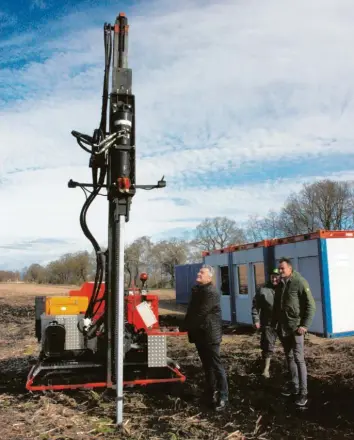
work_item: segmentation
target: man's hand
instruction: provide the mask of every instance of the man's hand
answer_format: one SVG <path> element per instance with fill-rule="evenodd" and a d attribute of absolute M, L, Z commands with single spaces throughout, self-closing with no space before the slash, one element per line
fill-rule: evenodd
<path fill-rule="evenodd" d="M 300 328 L 299 326 L 297 330 L 296 330 L 299 335 L 303 335 L 307 332 L 307 328 L 302 326 L 300 326 Z"/>
<path fill-rule="evenodd" d="M 253 325 L 255 329 L 260 329 L 260 323 L 259 322 L 255 322 L 257 323 L 253 323 L 255 324 Z"/>

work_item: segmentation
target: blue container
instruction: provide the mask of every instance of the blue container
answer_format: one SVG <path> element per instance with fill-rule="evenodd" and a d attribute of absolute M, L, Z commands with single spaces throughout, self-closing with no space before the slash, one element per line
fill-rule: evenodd
<path fill-rule="evenodd" d="M 192 263 L 194 264 L 178 265 L 175 266 L 175 274 L 176 296 L 176 303 L 181 304 L 188 304 L 191 293 L 191 288 L 195 285 L 196 281 L 197 274 L 204 263 Z"/>

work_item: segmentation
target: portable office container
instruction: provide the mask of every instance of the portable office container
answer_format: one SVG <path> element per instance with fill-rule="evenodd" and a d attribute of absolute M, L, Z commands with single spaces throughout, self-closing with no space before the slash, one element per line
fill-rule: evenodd
<path fill-rule="evenodd" d="M 232 246 L 224 249 L 203 253 L 205 263 L 215 268 L 215 277 L 214 282 L 221 295 L 222 316 L 224 321 L 236 324 L 252 324 L 251 311 L 252 303 L 257 287 L 262 285 L 266 281 L 270 269 L 277 266 L 281 257 L 287 257 L 291 259 L 293 266 L 308 282 L 316 303 L 316 313 L 309 331 L 327 337 L 337 337 L 354 335 L 354 231 L 318 231 L 318 232 L 238 246 Z"/>
<path fill-rule="evenodd" d="M 252 301 L 258 286 L 264 284 L 271 259 L 268 248 L 268 241 L 260 242 L 236 246 L 231 246 L 224 249 L 204 253 L 204 262 L 214 268 L 215 272 L 215 276 L 214 283 L 221 296 L 222 319 L 227 322 L 243 324 L 252 324 L 251 312 Z"/>
<path fill-rule="evenodd" d="M 278 262 L 281 257 L 285 256 L 290 258 L 294 267 L 308 282 L 316 303 L 316 313 L 310 331 L 330 338 L 354 335 L 354 315 L 353 311 L 354 303 L 354 231 L 319 231 L 315 233 L 275 240 L 273 244 L 275 261 Z"/>

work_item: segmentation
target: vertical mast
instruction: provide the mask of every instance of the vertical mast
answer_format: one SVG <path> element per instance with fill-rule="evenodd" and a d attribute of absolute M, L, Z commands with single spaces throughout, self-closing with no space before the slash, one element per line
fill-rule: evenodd
<path fill-rule="evenodd" d="M 123 420 L 123 379 L 124 357 L 124 238 L 125 223 L 129 220 L 129 211 L 132 197 L 135 193 L 134 187 L 135 181 L 135 136 L 134 97 L 131 92 L 132 88 L 132 71 L 128 67 L 127 59 L 128 51 L 128 20 L 122 12 L 117 18 L 114 25 L 112 83 L 110 98 L 110 126 L 109 135 L 116 134 L 117 138 L 109 152 L 108 159 L 108 182 L 109 216 L 109 244 L 108 251 L 109 255 L 108 280 L 112 322 L 111 339 L 115 343 L 108 349 L 115 353 L 111 358 L 114 363 L 116 390 L 116 424 L 121 424 Z"/>

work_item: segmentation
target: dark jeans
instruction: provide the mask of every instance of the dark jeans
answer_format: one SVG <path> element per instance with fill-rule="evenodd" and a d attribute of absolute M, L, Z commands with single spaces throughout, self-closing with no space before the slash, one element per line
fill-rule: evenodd
<path fill-rule="evenodd" d="M 304 356 L 304 335 L 292 334 L 288 336 L 283 336 L 280 338 L 283 346 L 293 387 L 302 394 L 307 395 L 307 370 L 305 361 Z"/>
<path fill-rule="evenodd" d="M 261 328 L 261 337 L 260 346 L 262 351 L 262 355 L 263 359 L 270 358 L 274 352 L 275 344 L 277 338 L 277 334 L 275 330 L 271 327 L 267 326 Z"/>
<path fill-rule="evenodd" d="M 222 365 L 220 355 L 220 344 L 210 344 L 203 342 L 195 342 L 196 347 L 205 372 L 205 383 L 206 381 L 205 389 L 206 395 L 211 399 L 215 391 L 218 391 L 220 399 L 224 400 L 228 400 L 228 387 L 226 373 Z"/>

